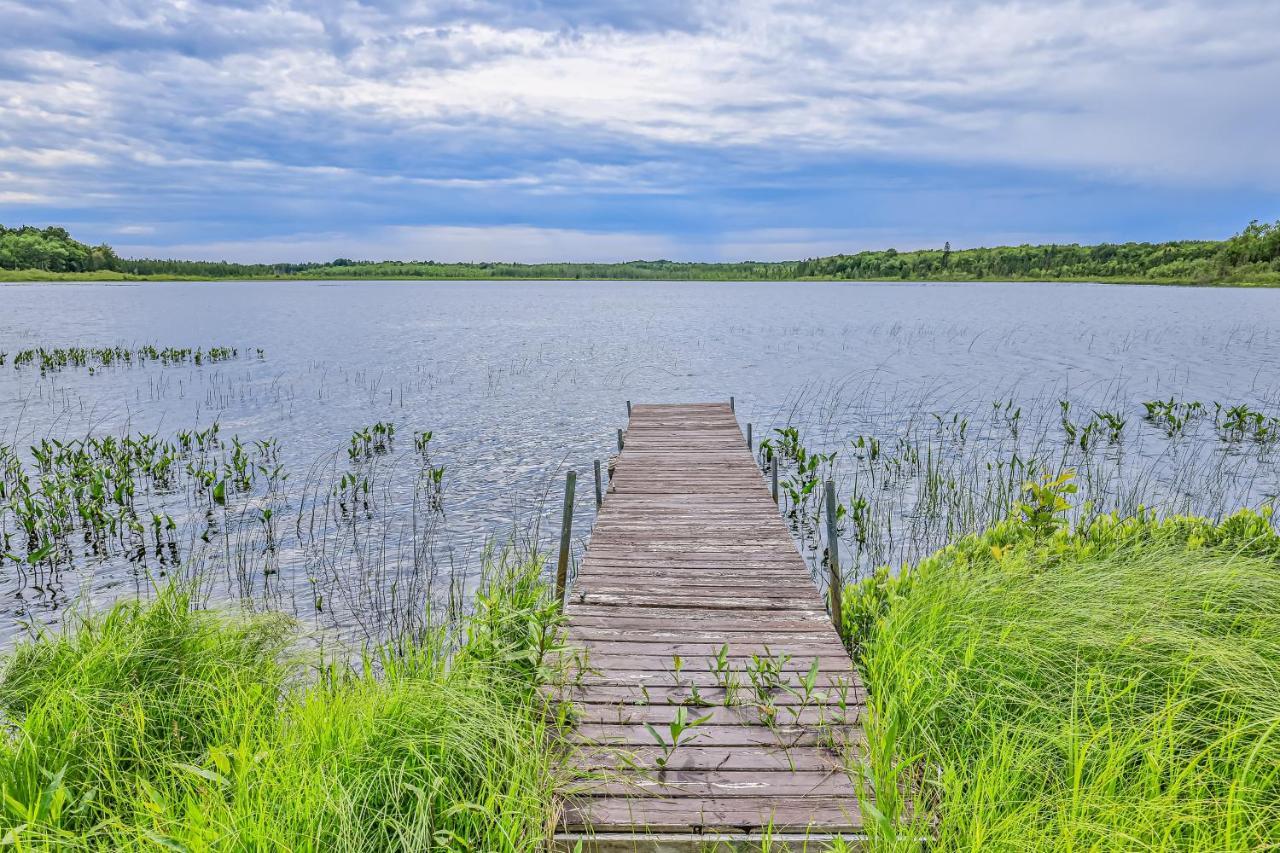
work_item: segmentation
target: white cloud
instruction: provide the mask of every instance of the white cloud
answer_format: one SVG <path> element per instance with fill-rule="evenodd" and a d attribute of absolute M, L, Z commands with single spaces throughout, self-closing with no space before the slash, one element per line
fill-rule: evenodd
<path fill-rule="evenodd" d="M 1280 124 L 1280 110 L 1265 110 L 1259 103 L 1280 88 L 1280 56 L 1271 42 L 1280 25 L 1280 5 L 1248 1 L 1225 7 L 1197 0 L 1161 3 L 1073 1 L 1064 3 L 902 4 L 837 12 L 832 6 L 751 2 L 728 5 L 719 26 L 690 32 L 628 32 L 600 29 L 576 33 L 470 25 L 447 30 L 407 30 L 392 58 L 379 55 L 378 21 L 351 27 L 364 39 L 349 56 L 301 53 L 292 48 L 259 55 L 250 62 L 248 101 L 257 107 L 314 108 L 441 126 L 472 119 L 581 126 L 655 143 L 921 155 L 952 162 L 1010 162 L 1177 183 L 1256 180 L 1280 185 L 1280 165 L 1266 150 Z M 482 58 L 469 64 L 437 66 L 411 62 L 415 44 L 426 50 L 440 42 Z"/>
<path fill-rule="evenodd" d="M 0 164 L 4 164 L 41 169 L 55 169 L 73 166 L 86 166 L 97 165 L 102 159 L 90 151 L 71 149 L 24 148 L 12 146 L 0 147 Z"/>
<path fill-rule="evenodd" d="M 379 9 L 354 3 L 269 5 L 252 12 L 197 2 L 112 6 L 105 17 L 119 39 L 140 39 L 140 48 L 184 43 L 197 31 L 229 46 L 253 30 L 242 51 L 229 48 L 208 56 L 155 52 L 146 60 L 31 49 L 42 76 L 0 100 L 0 116 L 33 124 L 70 121 L 91 131 L 105 111 L 121 122 L 139 118 L 134 90 L 201 123 L 240 118 L 263 126 L 320 111 L 335 124 L 394 122 L 424 131 L 476 121 L 589 128 L 639 142 L 913 155 L 960 162 L 1010 162 L 1174 182 L 1257 180 L 1280 185 L 1280 163 L 1270 153 L 1280 113 L 1265 106 L 1280 87 L 1280 55 L 1272 44 L 1280 26 L 1280 5 L 1264 0 L 1219 4 L 1208 0 L 925 3 L 874 4 L 855 7 L 751 0 L 735 3 L 701 3 L 703 27 L 677 31 L 631 31 L 605 27 L 571 29 L 468 22 L 445 26 L 420 20 L 398 3 Z M 318 33 L 340 34 L 341 52 Z"/>
<path fill-rule="evenodd" d="M 933 234 L 863 228 L 875 213 L 817 228 L 835 205 L 810 214 L 798 197 L 840 183 L 844 172 L 890 162 L 927 170 L 1013 167 L 1058 181 L 1058 189 L 1106 184 L 1115 192 L 1192 194 L 1231 187 L 1256 208 L 1258 196 L 1280 190 L 1280 110 L 1271 106 L 1280 87 L 1280 5 L 1272 0 L 931 0 L 846 4 L 776 0 L 651 0 L 638 15 L 626 4 L 462 3 L 273 0 L 259 4 L 205 0 L 0 0 L 0 201 L 46 215 L 97 208 L 103 235 L 124 232 L 111 221 L 155 223 L 150 254 L 261 258 L 353 256 L 579 258 L 620 257 L 797 256 L 860 246 L 933 240 Z M 392 232 L 381 223 L 451 222 L 530 223 Z M 1036 230 L 1010 214 L 996 229 L 972 232 L 975 242 Z M 653 234 L 699 231 L 699 246 Z M 228 238 L 227 234 L 282 234 L 271 242 Z M 786 210 L 765 196 L 791 192 Z"/>

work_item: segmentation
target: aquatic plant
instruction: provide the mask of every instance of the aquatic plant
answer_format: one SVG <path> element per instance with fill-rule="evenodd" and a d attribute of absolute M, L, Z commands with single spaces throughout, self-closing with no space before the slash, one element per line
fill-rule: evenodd
<path fill-rule="evenodd" d="M 1144 420 L 1162 429 L 1167 437 L 1172 438 L 1182 435 L 1188 426 L 1205 413 L 1205 407 L 1199 401 L 1186 401 L 1180 402 L 1171 397 L 1168 401 L 1159 400 L 1147 401 L 1142 404 L 1145 410 Z"/>
<path fill-rule="evenodd" d="M 1081 451 L 1089 451 L 1105 437 L 1107 444 L 1115 445 L 1121 442 L 1126 419 L 1119 413 L 1106 411 L 1094 411 L 1090 419 L 1082 423 L 1073 422 L 1070 417 L 1071 403 L 1067 400 L 1059 401 L 1061 416 L 1061 422 L 1068 446 L 1078 445 Z"/>
<path fill-rule="evenodd" d="M 281 459 L 281 442 L 273 437 L 249 439 L 224 435 L 217 421 L 205 427 L 178 429 L 170 439 L 155 433 L 90 436 L 74 439 L 40 438 L 25 451 L 0 443 L 0 565 L 18 589 L 57 590 L 68 572 L 89 573 L 101 566 L 132 566 L 136 576 L 222 576 L 227 586 L 218 592 L 271 609 L 284 607 L 299 612 L 299 604 L 282 600 L 286 594 L 306 601 L 327 630 L 376 642 L 420 627 L 435 591 L 450 597 L 450 606 L 461 606 L 459 567 L 450 566 L 448 583 L 436 584 L 435 531 L 443 517 L 446 468 L 434 461 L 429 433 L 418 433 L 415 454 L 393 455 L 394 423 L 378 423 L 357 432 L 368 436 L 367 457 L 362 438 L 360 456 L 322 492 L 312 480 L 294 487 Z M 316 536 L 316 525 L 301 523 L 309 515 L 330 513 L 345 524 Z M 287 568 L 287 585 L 269 583 Z"/>
<path fill-rule="evenodd" d="M 351 437 L 348 452 L 349 457 L 353 462 L 364 459 L 369 459 L 376 455 L 388 453 L 392 448 L 392 444 L 395 432 L 395 426 L 391 423 L 378 422 L 368 427 L 355 431 Z M 420 452 L 425 449 L 426 444 L 419 435 L 418 441 L 422 444 L 419 448 Z"/>
<path fill-rule="evenodd" d="M 238 347 L 216 346 L 208 348 L 171 347 L 159 348 L 149 345 L 133 348 L 120 346 L 108 347 L 78 347 L 54 348 L 38 347 L 19 350 L 13 353 L 12 364 L 15 369 L 37 368 L 42 376 L 69 368 L 87 368 L 90 374 L 105 368 L 156 363 L 166 367 L 189 364 L 199 365 L 229 361 L 239 357 Z M 266 357 L 263 349 L 255 348 L 258 359 Z M 0 353 L 0 366 L 4 366 L 6 353 Z"/>
<path fill-rule="evenodd" d="M 1005 519 L 1024 499 L 1024 484 L 1052 480 L 1071 470 L 1078 495 L 1064 519 L 1073 525 L 1107 513 L 1133 514 L 1154 505 L 1166 513 L 1202 513 L 1219 518 L 1242 506 L 1259 506 L 1273 498 L 1280 465 L 1271 450 L 1280 438 L 1280 420 L 1253 405 L 1212 405 L 1172 398 L 1140 404 L 1141 416 L 1134 416 L 1122 402 L 1084 407 L 1048 393 L 1021 405 L 1007 399 L 994 402 L 985 412 L 941 414 L 926 407 L 843 396 L 792 405 L 792 417 L 810 425 L 808 432 L 797 426 L 777 428 L 760 455 L 765 464 L 784 442 L 790 457 L 807 460 L 831 455 L 790 490 L 781 489 L 781 501 L 817 584 L 825 586 L 827 542 L 814 480 L 833 479 L 842 498 L 836 517 L 842 573 L 850 579 L 866 576 L 881 566 L 915 562 L 964 535 L 980 532 Z M 878 433 L 851 428 L 849 424 L 880 423 L 885 405 L 899 414 Z M 840 413 L 839 420 L 825 424 L 809 410 Z M 1134 429 L 1132 423 L 1139 418 L 1154 430 Z"/>
<path fill-rule="evenodd" d="M 836 459 L 835 452 L 823 453 L 813 452 L 803 444 L 799 430 L 794 427 L 775 428 L 773 438 L 762 439 L 759 448 L 760 459 L 767 465 L 777 460 L 781 474 L 779 484 L 781 505 L 794 530 L 805 536 L 811 536 L 816 532 L 820 517 L 821 491 L 818 487 Z"/>
<path fill-rule="evenodd" d="M 1225 406 L 1219 403 L 1214 403 L 1214 425 L 1220 439 L 1228 443 L 1237 443 L 1248 440 L 1262 447 L 1267 447 L 1280 440 L 1280 419 L 1256 410 L 1245 404 Z"/>
<path fill-rule="evenodd" d="M 15 449 L 0 445 L 0 532 L 12 523 L 22 535 L 7 537 L 0 561 L 7 559 L 22 567 L 56 571 L 87 559 L 96 560 L 119 554 L 141 563 L 153 556 L 161 566 L 175 567 L 184 557 L 180 552 L 177 514 L 190 521 L 202 496 L 209 506 L 226 507 L 229 492 L 248 493 L 263 481 L 269 493 L 288 476 L 276 460 L 279 444 L 273 439 L 260 440 L 252 451 L 234 435 L 225 446 L 216 423 L 203 430 L 183 430 L 171 441 L 149 433 L 64 440 L 42 438 L 28 450 L 33 466 L 29 471 Z M 151 529 L 154 547 L 148 549 L 144 531 Z M 213 523 L 206 517 L 206 535 Z"/>

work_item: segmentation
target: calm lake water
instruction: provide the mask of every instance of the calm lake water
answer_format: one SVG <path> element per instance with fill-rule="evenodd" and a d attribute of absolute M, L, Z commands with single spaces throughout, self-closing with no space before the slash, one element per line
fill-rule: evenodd
<path fill-rule="evenodd" d="M 39 439 L 151 433 L 170 438 L 179 430 L 219 423 L 223 437 L 278 438 L 289 486 L 252 504 L 274 501 L 285 539 L 296 533 L 304 483 L 321 492 L 343 467 L 352 432 L 381 420 L 397 424 L 396 458 L 413 456 L 412 433 L 432 430 L 433 463 L 446 466 L 443 518 L 432 524 L 431 559 L 457 577 L 473 577 L 484 539 L 557 515 L 564 470 L 580 471 L 578 545 L 591 530 L 591 460 L 608 458 L 628 401 L 736 400 L 740 419 L 760 433 L 795 423 L 812 446 L 840 450 L 857 434 L 893 435 L 927 426 L 932 413 L 962 412 L 975 418 L 974 440 L 981 441 L 995 401 L 1013 401 L 1044 441 L 1058 429 L 1059 399 L 1070 399 L 1076 412 L 1102 407 L 1128 414 L 1127 436 L 1142 428 L 1140 402 L 1159 398 L 1240 403 L 1279 413 L 1275 366 L 1280 363 L 1280 291 L 1071 284 L 649 283 L 573 282 L 285 283 L 0 284 L 0 351 L 69 346 L 238 346 L 242 357 L 220 364 L 66 369 L 43 376 L 35 368 L 0 367 L 0 442 L 25 449 Z M 0 643 L 12 642 L 25 623 L 53 623 L 68 604 L 88 596 L 97 603 L 144 588 L 162 567 L 114 555 L 84 560 L 39 578 L 20 576 L 11 561 L 0 566 Z M 182 549 L 223 578 L 222 593 L 314 618 L 318 571 L 297 543 L 281 542 L 270 577 L 253 579 L 255 539 L 241 506 L 241 533 L 207 544 L 184 522 Z M 1178 477 L 1183 461 L 1149 435 L 1132 452 L 1146 464 L 1147 486 L 1177 509 L 1222 510 L 1212 502 L 1259 502 L 1278 490 L 1268 454 L 1222 449 L 1236 485 L 1209 496 Z M 403 548 L 404 514 L 412 514 L 412 489 L 394 486 L 382 507 L 384 538 Z M 325 566 L 339 576 L 361 559 L 352 551 Z M 351 619 L 333 597 L 324 612 L 340 624 Z M 358 611 L 370 592 L 334 594 Z"/>

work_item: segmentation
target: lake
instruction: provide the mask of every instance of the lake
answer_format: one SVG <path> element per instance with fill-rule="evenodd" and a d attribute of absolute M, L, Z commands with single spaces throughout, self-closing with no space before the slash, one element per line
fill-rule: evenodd
<path fill-rule="evenodd" d="M 912 557 L 991 517 L 990 471 L 1014 455 L 1078 469 L 1094 511 L 1148 504 L 1167 511 L 1219 512 L 1265 501 L 1280 489 L 1268 434 L 1231 435 L 1212 403 L 1280 414 L 1274 365 L 1280 362 L 1280 291 L 1074 284 L 983 283 L 265 282 L 259 283 L 0 284 L 0 437 L 38 478 L 29 447 L 43 440 L 146 434 L 170 441 L 181 431 L 219 425 L 218 465 L 228 465 L 234 435 L 243 442 L 279 440 L 252 463 L 262 469 L 253 484 L 217 503 L 190 476 L 140 491 L 135 500 L 142 533 L 119 534 L 116 544 L 90 549 L 74 534 L 48 565 L 22 565 L 23 538 L 13 511 L 0 511 L 11 554 L 0 566 L 0 644 L 9 644 L 31 625 L 54 624 L 69 605 L 144 591 L 159 578 L 194 573 L 209 580 L 209 596 L 288 611 L 318 631 L 374 637 L 429 601 L 453 600 L 475 578 L 486 540 L 511 534 L 548 541 L 558 521 L 564 471 L 580 472 L 575 535 L 579 550 L 591 530 L 591 461 L 608 459 L 628 401 L 736 400 L 738 416 L 761 436 L 794 424 L 808 447 L 838 454 L 829 467 L 847 496 L 868 495 L 874 505 L 847 533 L 856 571 Z M 238 357 L 213 363 L 71 366 L 42 373 L 35 363 L 14 367 L 13 356 L 25 348 L 116 347 L 238 347 Z M 1144 401 L 1201 401 L 1206 409 L 1175 435 L 1145 416 Z M 349 456 L 353 432 L 379 422 L 396 425 L 389 451 Z M 1069 431 L 1088 428 L 1098 411 L 1125 419 L 1115 436 L 1099 426 L 1081 449 Z M 345 473 L 370 485 L 368 506 L 340 508 Z M 173 516 L 169 555 L 151 541 L 153 512 Z M 851 446 L 858 435 L 883 441 L 883 459 Z M 424 470 L 445 467 L 440 494 L 423 485 Z M 812 524 L 800 512 L 793 522 L 801 539 L 811 538 Z M 414 435 L 430 430 L 427 461 L 415 447 Z"/>

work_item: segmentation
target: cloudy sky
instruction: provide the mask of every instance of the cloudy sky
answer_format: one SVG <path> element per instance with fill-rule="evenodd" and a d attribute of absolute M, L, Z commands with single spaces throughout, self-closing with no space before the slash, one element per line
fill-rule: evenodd
<path fill-rule="evenodd" d="M 547 0 L 420 2 L 408 0 L 0 0 L 0 223 L 67 224 L 82 240 L 110 242 L 126 254 L 245 260 L 323 260 L 337 256 L 476 260 L 775 259 L 875 248 L 1227 236 L 1253 218 L 1280 219 L 1280 4 L 1274 0 L 1161 0 L 820 2 L 751 0 Z"/>

